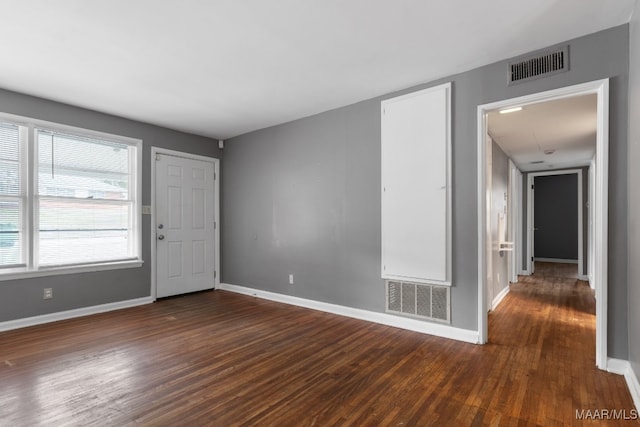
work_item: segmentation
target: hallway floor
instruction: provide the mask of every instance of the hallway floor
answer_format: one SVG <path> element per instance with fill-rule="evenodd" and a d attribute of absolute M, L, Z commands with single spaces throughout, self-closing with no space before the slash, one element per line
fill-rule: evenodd
<path fill-rule="evenodd" d="M 548 277 L 558 277 L 574 279 L 578 279 L 578 264 L 570 263 L 558 263 L 535 261 L 534 270 L 534 276 L 541 278 Z M 523 278 L 527 276 L 519 276 Z"/>

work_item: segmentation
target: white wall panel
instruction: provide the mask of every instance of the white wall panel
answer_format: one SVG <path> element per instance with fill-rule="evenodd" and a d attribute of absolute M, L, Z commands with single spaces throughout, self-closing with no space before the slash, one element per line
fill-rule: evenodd
<path fill-rule="evenodd" d="M 382 278 L 411 280 L 429 283 L 450 284 L 450 97 L 451 85 L 447 84 L 382 101 Z"/>

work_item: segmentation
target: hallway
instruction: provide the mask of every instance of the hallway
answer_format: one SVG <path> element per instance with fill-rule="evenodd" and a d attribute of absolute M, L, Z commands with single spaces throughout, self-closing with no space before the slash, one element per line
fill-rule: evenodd
<path fill-rule="evenodd" d="M 594 292 L 586 281 L 577 280 L 577 264 L 536 262 L 534 275 L 528 276 L 519 276 L 519 283 L 511 284 L 509 293 L 499 307 L 490 314 L 490 344 L 509 348 L 508 354 L 519 363 L 513 365 L 511 374 L 522 383 L 511 392 L 523 399 L 523 410 L 527 405 L 531 405 L 527 412 L 540 414 L 537 419 L 528 419 L 544 425 L 550 425 L 548 418 L 568 424 L 575 423 L 576 411 L 587 410 L 614 410 L 626 409 L 626 415 L 630 417 L 633 406 L 622 377 L 599 370 L 595 366 L 595 303 Z"/>

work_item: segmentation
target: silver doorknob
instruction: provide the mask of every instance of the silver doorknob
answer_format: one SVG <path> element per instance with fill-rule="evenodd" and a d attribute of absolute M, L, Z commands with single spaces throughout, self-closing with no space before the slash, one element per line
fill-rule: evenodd
<path fill-rule="evenodd" d="M 163 224 L 159 224 L 158 227 L 158 229 L 163 229 Z"/>
<path fill-rule="evenodd" d="M 159 235 L 158 238 L 158 240 L 162 240 L 166 237 L 163 235 Z"/>

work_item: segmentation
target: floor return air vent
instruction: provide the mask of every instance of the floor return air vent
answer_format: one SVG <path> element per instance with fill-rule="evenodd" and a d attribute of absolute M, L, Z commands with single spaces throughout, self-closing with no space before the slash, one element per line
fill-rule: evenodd
<path fill-rule="evenodd" d="M 425 284 L 392 280 L 386 281 L 386 311 L 392 313 L 396 313 L 424 319 L 434 320 L 447 323 L 450 323 L 450 288 L 446 286 L 429 285 Z"/>

